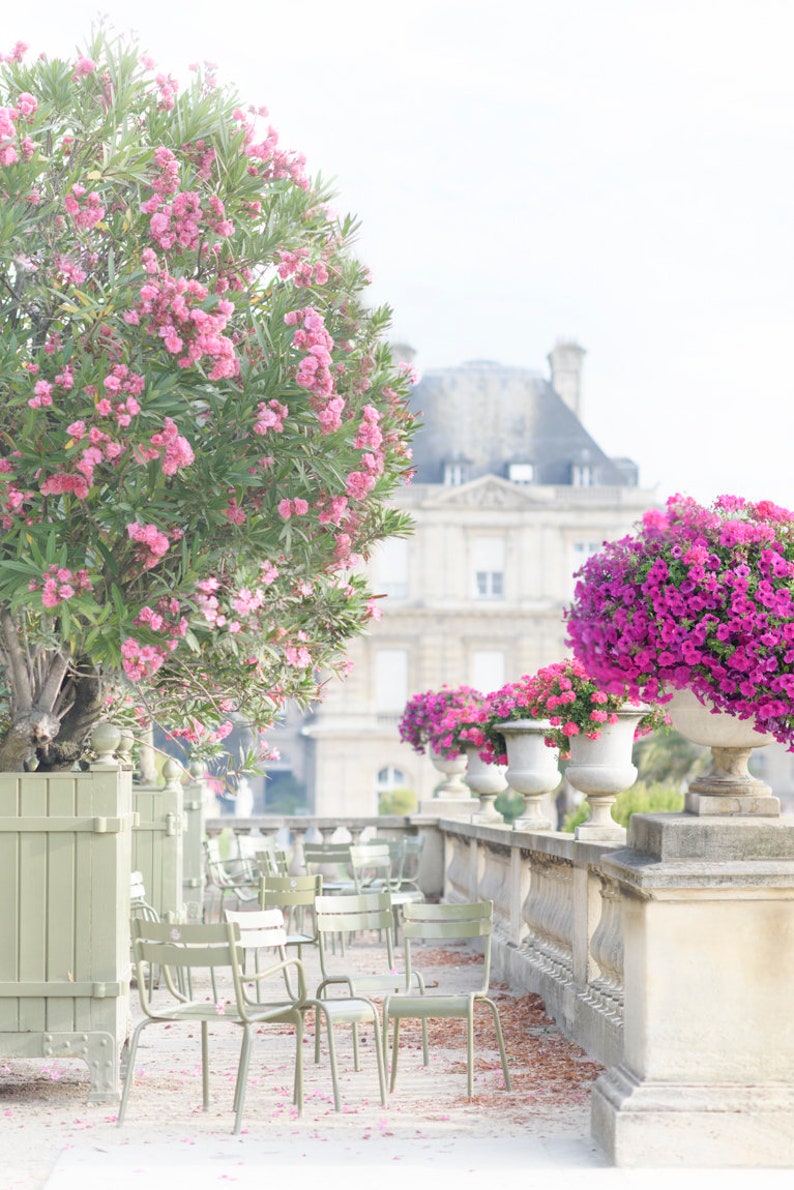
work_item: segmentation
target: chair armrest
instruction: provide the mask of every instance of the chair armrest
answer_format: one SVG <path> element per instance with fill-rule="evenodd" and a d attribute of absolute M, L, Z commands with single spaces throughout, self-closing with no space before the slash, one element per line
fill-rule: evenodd
<path fill-rule="evenodd" d="M 245 984 L 257 983 L 281 973 L 285 973 L 291 968 L 296 969 L 298 981 L 298 993 L 295 997 L 289 990 L 289 983 L 286 984 L 290 997 L 297 1006 L 305 1003 L 307 999 L 307 991 L 304 966 L 300 959 L 287 959 L 263 971 L 240 975 Z"/>

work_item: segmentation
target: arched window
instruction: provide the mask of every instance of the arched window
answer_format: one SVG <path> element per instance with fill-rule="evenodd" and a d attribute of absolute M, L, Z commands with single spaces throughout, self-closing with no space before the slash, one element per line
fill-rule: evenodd
<path fill-rule="evenodd" d="M 378 771 L 377 777 L 376 788 L 378 795 L 392 792 L 396 789 L 406 788 L 409 783 L 409 779 L 403 771 L 393 766 L 386 766 Z"/>

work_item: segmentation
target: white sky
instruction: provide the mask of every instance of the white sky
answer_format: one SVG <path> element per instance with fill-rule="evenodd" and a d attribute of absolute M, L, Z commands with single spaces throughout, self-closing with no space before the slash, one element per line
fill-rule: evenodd
<path fill-rule="evenodd" d="M 419 370 L 485 358 L 547 372 L 546 355 L 559 337 L 574 337 L 586 348 L 583 421 L 605 451 L 638 460 L 642 485 L 708 500 L 726 490 L 794 507 L 792 452 L 794 258 L 794 0 L 399 0 L 255 0 L 104 0 L 36 0 L 3 20 L 3 50 L 21 38 L 36 52 L 67 53 L 86 38 L 93 19 L 104 11 L 119 32 L 134 29 L 161 69 L 184 78 L 189 62 L 210 59 L 245 102 L 268 105 L 283 146 L 304 152 L 311 172 L 335 179 L 339 208 L 355 212 L 363 223 L 357 251 L 374 275 L 373 297 L 394 307 L 394 338 L 413 345 Z"/>

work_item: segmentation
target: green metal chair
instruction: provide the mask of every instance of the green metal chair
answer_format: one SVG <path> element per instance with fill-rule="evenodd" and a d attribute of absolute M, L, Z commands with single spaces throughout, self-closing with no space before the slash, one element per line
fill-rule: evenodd
<path fill-rule="evenodd" d="M 225 899 L 232 896 L 238 905 L 257 901 L 258 891 L 258 875 L 251 863 L 238 855 L 232 858 L 222 858 L 217 837 L 204 840 L 206 878 L 209 887 L 219 893 L 218 919 L 223 920 Z"/>
<path fill-rule="evenodd" d="M 264 1025 L 289 1023 L 295 1026 L 294 1102 L 301 1112 L 303 1101 L 302 1037 L 306 987 L 302 964 L 296 959 L 282 961 L 264 972 L 244 973 L 244 950 L 240 945 L 240 930 L 234 922 L 182 924 L 154 922 L 132 918 L 131 928 L 139 997 L 144 1016 L 133 1032 L 126 1058 L 125 1076 L 117 1123 L 123 1122 L 134 1077 L 135 1058 L 142 1032 L 153 1024 L 199 1023 L 201 1027 L 202 1093 L 204 1111 L 209 1105 L 208 1027 L 210 1023 L 233 1024 L 243 1032 L 233 1103 L 235 1113 L 234 1134 L 239 1133 L 241 1127 L 253 1039 Z M 234 997 L 233 1004 L 220 1004 L 217 999 L 192 1000 L 179 989 L 192 986 L 194 976 L 208 970 L 214 974 L 225 971 L 230 979 Z M 286 968 L 292 968 L 299 989 L 294 997 L 288 991 L 276 1000 L 253 999 L 245 992 L 244 981 L 260 987 L 268 980 L 284 976 Z M 162 972 L 170 1000 L 155 1005 L 148 991 L 144 972 L 147 965 L 156 965 Z"/>
<path fill-rule="evenodd" d="M 424 838 L 404 836 L 395 840 L 377 838 L 351 849 L 351 865 L 359 893 L 366 888 L 387 888 L 391 895 L 394 919 L 394 942 L 399 940 L 402 909 L 407 903 L 424 902 L 425 896 L 414 879 L 404 875 L 408 871 L 416 871 L 416 867 L 411 864 L 413 857 L 421 854 Z"/>
<path fill-rule="evenodd" d="M 302 1010 L 304 1014 L 312 1009 L 315 1013 L 315 1063 L 320 1062 L 321 1021 L 326 1028 L 335 1110 L 341 1111 L 341 1100 L 338 1077 L 338 1064 L 334 1030 L 340 1024 L 351 1025 L 353 1030 L 355 1070 L 359 1071 L 358 1026 L 363 1023 L 372 1023 L 374 1031 L 381 1105 L 386 1105 L 386 1077 L 378 1008 L 367 997 L 348 995 L 330 1000 L 304 999 Z M 240 933 L 240 947 L 248 951 L 256 951 L 257 957 L 262 948 L 275 948 L 283 961 L 288 936 L 285 929 L 282 911 L 277 909 L 238 912 L 226 910 L 227 919 L 236 925 Z M 260 1008 L 256 997 L 252 997 L 244 982 L 244 988 L 251 1010 Z M 286 964 L 283 964 L 286 987 L 290 991 L 290 982 Z"/>
<path fill-rule="evenodd" d="M 381 999 L 384 995 L 413 988 L 419 996 L 425 993 L 425 981 L 420 971 L 413 969 L 409 975 L 406 968 L 400 970 L 396 967 L 393 940 L 393 912 L 389 890 L 378 890 L 355 895 L 340 894 L 318 897 L 315 904 L 316 926 L 318 934 L 321 977 L 315 996 L 322 1002 L 331 1002 L 340 989 L 345 989 L 347 996 Z M 328 944 L 340 935 L 354 938 L 368 931 L 376 931 L 383 944 L 382 955 L 383 972 L 370 974 L 352 972 L 343 955 L 338 955 Z M 423 1026 L 423 1045 L 427 1054 L 426 1026 Z M 354 1050 L 357 1050 L 357 1036 L 354 1029 Z"/>
<path fill-rule="evenodd" d="M 490 978 L 493 901 L 458 904 L 407 904 L 403 911 L 403 929 L 407 980 L 413 973 L 413 945 L 418 942 L 433 941 L 437 942 L 482 940 L 484 947 L 482 974 L 479 986 L 470 991 L 436 992 L 426 995 L 417 995 L 412 992 L 388 996 L 383 1004 L 384 1048 L 388 1047 L 389 1022 L 394 1021 L 390 1090 L 394 1089 L 397 1071 L 400 1021 L 407 1018 L 419 1019 L 425 1024 L 428 1019 L 443 1018 L 465 1019 L 467 1024 L 468 1097 L 473 1095 L 474 1038 L 473 1025 L 475 1004 L 482 1003 L 487 1005 L 493 1017 L 506 1089 L 510 1090 L 511 1086 L 501 1025 L 496 1004 L 488 996 Z M 422 1064 L 428 1065 L 426 1049 Z"/>
<path fill-rule="evenodd" d="M 350 856 L 350 844 L 334 842 L 311 843 L 305 842 L 303 846 L 303 862 L 306 875 L 322 875 L 324 892 L 333 893 L 352 893 L 356 891 L 354 882 L 349 872 Z"/>
<path fill-rule="evenodd" d="M 315 900 L 323 891 L 323 877 L 319 875 L 301 875 L 293 876 L 262 873 L 259 880 L 258 904 L 260 909 L 281 909 L 284 914 L 287 932 L 287 947 L 297 947 L 298 958 L 302 957 L 302 947 L 306 945 L 317 945 L 318 941 L 315 922 Z"/>

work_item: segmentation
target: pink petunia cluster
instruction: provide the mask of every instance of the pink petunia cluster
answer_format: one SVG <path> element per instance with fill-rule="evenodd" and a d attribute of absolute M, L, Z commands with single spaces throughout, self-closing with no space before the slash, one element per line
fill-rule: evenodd
<path fill-rule="evenodd" d="M 569 754 L 569 739 L 582 733 L 592 739 L 598 738 L 604 724 L 617 722 L 616 711 L 627 702 L 626 692 L 607 694 L 592 678 L 576 658 L 549 665 L 506 684 L 489 696 L 491 716 L 485 730 L 486 744 L 481 753 L 484 759 L 504 764 L 507 758 L 504 738 L 498 730 L 498 723 L 519 719 L 547 720 L 550 727 L 543 739 L 548 746 L 557 749 L 562 757 Z M 638 730 L 642 733 L 661 723 L 663 717 L 654 707 L 648 714 Z"/>
<path fill-rule="evenodd" d="M 470 707 L 473 700 L 481 698 L 479 692 L 468 686 L 453 688 L 445 685 L 437 690 L 429 690 L 413 696 L 406 704 L 398 726 L 400 738 L 420 754 L 424 754 L 428 748 L 448 756 L 459 755 L 460 749 L 450 737 L 450 716 L 459 710 Z"/>
<path fill-rule="evenodd" d="M 678 494 L 668 500 L 666 509 L 647 512 L 635 535 L 607 544 L 580 569 L 573 604 L 566 612 L 569 639 L 577 655 L 607 691 L 624 686 L 636 697 L 665 699 L 676 689 L 691 688 L 701 701 L 754 723 L 758 730 L 771 733 L 794 749 L 794 513 L 766 501 L 751 503 L 735 496 L 722 496 L 709 508 Z"/>

